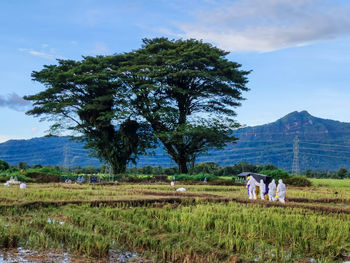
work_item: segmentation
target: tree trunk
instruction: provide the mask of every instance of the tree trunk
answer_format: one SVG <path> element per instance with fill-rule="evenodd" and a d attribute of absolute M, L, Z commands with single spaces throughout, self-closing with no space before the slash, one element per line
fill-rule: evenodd
<path fill-rule="evenodd" d="M 114 176 L 115 175 L 125 173 L 126 169 L 126 165 L 121 165 L 120 163 L 116 162 L 111 162 L 110 164 L 112 168 L 112 172 Z"/>
<path fill-rule="evenodd" d="M 178 160 L 180 161 L 177 162 L 179 169 L 179 173 L 182 174 L 188 174 L 188 171 L 186 158 L 180 156 Z"/>

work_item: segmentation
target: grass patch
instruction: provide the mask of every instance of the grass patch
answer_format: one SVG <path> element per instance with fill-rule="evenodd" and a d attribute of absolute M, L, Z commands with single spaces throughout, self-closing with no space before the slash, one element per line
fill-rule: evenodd
<path fill-rule="evenodd" d="M 111 250 L 126 251 L 136 251 L 139 255 L 157 262 L 231 262 L 237 259 L 264 262 L 303 262 L 312 257 L 320 262 L 338 262 L 345 255 L 350 254 L 350 185 L 339 187 L 338 183 L 348 180 L 330 180 L 318 186 L 319 179 L 312 179 L 313 186 L 306 188 L 287 186 L 286 204 L 248 200 L 245 186 L 200 184 L 187 186 L 176 181 L 174 189 L 168 184 L 135 184 L 89 185 L 53 183 L 49 184 L 28 184 L 24 191 L 15 186 L 7 188 L 0 184 L 0 248 L 8 248 L 21 246 L 38 250 L 48 250 L 67 251 L 71 254 L 94 258 L 106 258 Z M 179 187 L 186 187 L 186 193 L 179 193 L 174 190 Z"/>

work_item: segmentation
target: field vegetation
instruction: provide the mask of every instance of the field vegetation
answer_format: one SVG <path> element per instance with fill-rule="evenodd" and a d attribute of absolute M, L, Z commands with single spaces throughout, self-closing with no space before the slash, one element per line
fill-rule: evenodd
<path fill-rule="evenodd" d="M 88 258 L 106 258 L 112 250 L 136 252 L 139 257 L 157 262 L 224 262 L 247 261 L 274 262 L 307 262 L 314 259 L 320 262 L 341 262 L 350 255 L 350 195 L 349 186 L 340 187 L 336 184 L 339 180 L 329 180 L 328 186 L 323 180 L 313 178 L 311 187 L 298 187 L 288 186 L 287 191 L 287 203 L 283 204 L 248 200 L 245 187 L 236 185 L 224 186 L 201 183 L 195 185 L 176 183 L 176 188 L 185 187 L 187 192 L 179 193 L 167 183 L 139 184 L 121 183 L 111 184 L 66 184 L 62 183 L 40 184 L 28 184 L 27 189 L 21 190 L 13 185 L 9 188 L 0 185 L 0 248 L 23 247 L 43 251 L 67 251 L 71 254 Z M 340 180 L 346 184 L 348 180 Z"/>

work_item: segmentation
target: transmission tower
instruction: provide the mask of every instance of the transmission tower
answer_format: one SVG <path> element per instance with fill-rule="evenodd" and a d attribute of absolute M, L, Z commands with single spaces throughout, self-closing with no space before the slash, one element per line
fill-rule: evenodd
<path fill-rule="evenodd" d="M 64 159 L 63 168 L 66 170 L 70 169 L 69 168 L 69 162 L 68 157 L 69 151 L 68 144 L 65 144 L 64 151 Z"/>
<path fill-rule="evenodd" d="M 300 174 L 299 163 L 299 140 L 297 135 L 294 140 L 293 151 L 294 154 L 292 166 L 292 174 L 298 175 Z"/>

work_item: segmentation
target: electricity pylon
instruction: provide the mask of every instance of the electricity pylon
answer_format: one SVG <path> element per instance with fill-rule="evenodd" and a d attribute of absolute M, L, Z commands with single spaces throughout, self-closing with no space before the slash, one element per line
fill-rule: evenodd
<path fill-rule="evenodd" d="M 299 140 L 297 135 L 294 140 L 293 151 L 294 154 L 292 166 L 292 174 L 298 175 L 300 174 L 299 161 Z"/>

